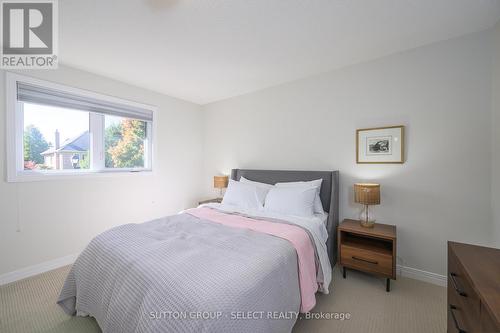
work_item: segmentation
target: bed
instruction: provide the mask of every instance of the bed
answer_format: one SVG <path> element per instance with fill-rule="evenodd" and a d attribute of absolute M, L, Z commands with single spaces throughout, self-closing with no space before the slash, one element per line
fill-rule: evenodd
<path fill-rule="evenodd" d="M 335 231 L 338 224 L 338 196 L 339 178 L 338 171 L 290 171 L 234 169 L 230 177 L 236 181 L 242 177 L 267 184 L 322 179 L 320 198 L 327 216 L 326 223 L 327 239 L 318 240 L 317 225 L 301 218 L 232 210 L 225 206 L 210 204 L 175 215 L 139 224 L 121 225 L 96 236 L 77 259 L 66 280 L 57 303 L 70 315 L 93 316 L 104 332 L 290 332 L 300 312 L 308 312 L 314 307 L 316 290 L 328 293 L 331 268 L 336 263 Z"/>
<path fill-rule="evenodd" d="M 284 170 L 265 170 L 243 169 L 233 169 L 231 173 L 231 179 L 239 181 L 242 176 L 256 181 L 271 184 L 275 184 L 279 182 L 284 182 L 307 181 L 318 179 L 323 179 L 320 195 L 324 210 L 328 213 L 327 230 L 329 236 L 327 244 L 328 248 L 328 253 L 332 267 L 335 265 L 337 257 L 336 239 L 337 237 L 336 228 L 339 223 L 339 171 L 306 171 Z"/>

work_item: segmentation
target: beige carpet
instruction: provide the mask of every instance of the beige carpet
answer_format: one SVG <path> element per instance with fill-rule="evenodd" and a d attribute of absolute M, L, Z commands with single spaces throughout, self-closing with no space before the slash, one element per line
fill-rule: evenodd
<path fill-rule="evenodd" d="M 392 281 L 392 291 L 386 294 L 384 280 L 350 270 L 346 280 L 342 279 L 340 272 L 335 270 L 333 282 L 333 291 L 328 295 L 318 295 L 318 303 L 313 312 L 335 313 L 350 313 L 350 320 L 320 319 L 314 320 L 303 318 L 299 319 L 293 332 L 336 332 L 340 333 L 355 332 L 408 333 L 437 332 L 442 333 L 446 331 L 446 288 L 406 278 L 400 278 L 396 281 Z M 68 266 L 27 279 L 0 287 L 0 333 L 57 332 L 62 333 L 101 332 L 94 318 L 69 317 L 54 303 L 69 270 Z"/>

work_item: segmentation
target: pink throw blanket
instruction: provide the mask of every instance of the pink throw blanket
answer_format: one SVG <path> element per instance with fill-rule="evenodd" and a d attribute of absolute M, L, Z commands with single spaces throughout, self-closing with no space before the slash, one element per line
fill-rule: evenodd
<path fill-rule="evenodd" d="M 313 246 L 307 232 L 298 226 L 248 218 L 240 215 L 226 214 L 210 208 L 195 208 L 184 211 L 193 216 L 213 222 L 237 228 L 243 228 L 279 237 L 289 241 L 293 245 L 296 250 L 297 254 L 299 281 L 301 300 L 300 312 L 305 313 L 310 311 L 316 304 L 315 294 L 317 290 L 315 255 Z"/>

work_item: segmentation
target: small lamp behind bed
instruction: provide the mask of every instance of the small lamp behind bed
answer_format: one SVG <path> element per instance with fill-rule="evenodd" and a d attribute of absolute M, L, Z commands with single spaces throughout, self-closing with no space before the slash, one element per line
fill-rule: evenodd
<path fill-rule="evenodd" d="M 223 196 L 223 189 L 226 188 L 227 188 L 228 184 L 229 177 L 226 175 L 222 176 L 214 176 L 214 188 L 216 188 L 220 190 L 220 198 L 224 197 Z"/>

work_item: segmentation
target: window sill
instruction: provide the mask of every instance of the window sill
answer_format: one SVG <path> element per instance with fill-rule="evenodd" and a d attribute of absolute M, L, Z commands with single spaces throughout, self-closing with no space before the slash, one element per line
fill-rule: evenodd
<path fill-rule="evenodd" d="M 114 170 L 108 169 L 96 171 L 87 170 L 77 171 L 73 170 L 67 171 L 19 171 L 12 175 L 7 175 L 7 182 L 32 182 L 39 181 L 62 180 L 69 179 L 67 180 L 85 179 L 100 178 L 105 177 L 107 178 L 137 176 L 139 175 L 144 176 L 150 176 L 154 174 L 151 169 L 126 169 Z"/>

